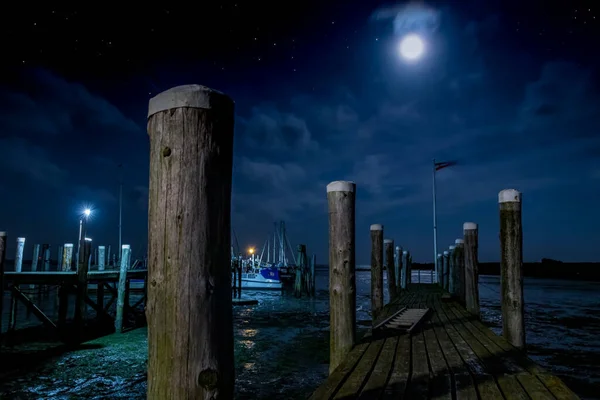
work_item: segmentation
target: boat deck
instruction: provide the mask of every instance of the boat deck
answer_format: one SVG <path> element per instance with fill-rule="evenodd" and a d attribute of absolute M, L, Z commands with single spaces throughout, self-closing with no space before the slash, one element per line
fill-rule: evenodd
<path fill-rule="evenodd" d="M 547 372 L 502 338 L 494 333 L 458 303 L 442 297 L 443 293 L 437 286 L 415 284 L 385 308 L 378 322 L 384 320 L 405 307 L 431 310 L 418 326 L 409 333 L 390 334 L 386 336 L 367 334 L 348 355 L 345 360 L 312 395 L 310 399 L 481 399 L 485 400 L 506 399 L 579 399 L 559 378 Z"/>

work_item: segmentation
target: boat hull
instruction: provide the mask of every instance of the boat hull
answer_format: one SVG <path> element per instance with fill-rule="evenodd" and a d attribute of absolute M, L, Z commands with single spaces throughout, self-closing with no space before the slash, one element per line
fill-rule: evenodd
<path fill-rule="evenodd" d="M 281 290 L 283 286 L 282 281 L 275 279 L 268 279 L 264 277 L 259 273 L 242 273 L 242 290 Z M 233 274 L 232 275 L 232 280 L 237 277 Z M 237 282 L 234 282 L 234 286 L 237 286 Z"/>

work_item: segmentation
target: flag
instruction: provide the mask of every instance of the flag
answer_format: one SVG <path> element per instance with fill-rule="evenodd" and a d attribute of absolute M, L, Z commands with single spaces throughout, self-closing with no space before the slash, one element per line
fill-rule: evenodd
<path fill-rule="evenodd" d="M 438 162 L 434 163 L 435 169 L 435 171 L 438 171 L 444 168 L 455 165 L 458 162 L 454 161 L 449 161 L 445 162 Z"/>

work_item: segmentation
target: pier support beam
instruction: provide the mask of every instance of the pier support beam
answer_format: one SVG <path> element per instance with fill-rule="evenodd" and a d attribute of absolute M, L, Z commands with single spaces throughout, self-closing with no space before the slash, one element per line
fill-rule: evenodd
<path fill-rule="evenodd" d="M 443 289 L 443 255 L 441 254 L 437 254 L 436 262 L 437 282 Z"/>
<path fill-rule="evenodd" d="M 333 181 L 327 187 L 327 192 L 329 223 L 329 247 L 330 327 L 330 360 L 329 371 L 330 375 L 337 368 L 354 346 L 356 337 L 356 292 L 355 269 L 355 192 L 356 186 L 353 182 L 343 181 Z"/>
<path fill-rule="evenodd" d="M 383 235 L 383 225 L 379 224 L 374 224 L 370 226 L 371 246 L 371 308 L 373 325 L 375 325 L 376 320 L 383 306 L 383 258 L 384 254 L 383 247 L 384 242 Z"/>
<path fill-rule="evenodd" d="M 384 242 L 386 258 L 386 264 L 388 283 L 388 288 L 390 300 L 397 296 L 397 292 L 395 272 L 394 259 L 394 241 L 391 239 L 385 239 Z"/>
<path fill-rule="evenodd" d="M 471 222 L 467 222 L 463 224 L 464 239 L 465 271 L 465 305 L 467 310 L 474 315 L 480 316 L 478 277 L 478 227 L 476 223 Z"/>
<path fill-rule="evenodd" d="M 394 266 L 395 270 L 395 274 L 396 290 L 398 291 L 401 289 L 402 285 L 401 277 L 402 265 L 402 248 L 396 245 L 395 249 L 395 253 L 394 257 L 395 261 Z"/>
<path fill-rule="evenodd" d="M 231 198 L 234 122 L 234 102 L 224 94 L 200 85 L 187 85 L 172 88 L 150 99 L 148 117 L 148 131 L 150 142 L 149 229 L 148 259 L 149 265 L 149 281 L 147 310 L 148 332 L 148 381 L 147 398 L 151 400 L 174 399 L 233 399 L 234 377 L 234 350 L 230 258 L 231 234 Z"/>
<path fill-rule="evenodd" d="M 72 267 L 72 263 L 73 247 L 74 247 L 73 243 L 65 243 L 64 245 L 62 257 L 62 271 L 71 271 Z"/>
<path fill-rule="evenodd" d="M 31 266 L 31 270 L 32 272 L 37 271 L 39 258 L 40 254 L 40 246 L 39 244 L 35 244 L 33 248 L 32 262 Z"/>
<path fill-rule="evenodd" d="M 521 192 L 513 189 L 507 189 L 499 192 L 500 226 L 501 266 L 501 289 L 503 329 L 503 336 L 517 348 L 524 348 L 526 344 L 525 339 L 523 282 L 522 267 L 522 245 L 523 241 L 522 226 Z"/>

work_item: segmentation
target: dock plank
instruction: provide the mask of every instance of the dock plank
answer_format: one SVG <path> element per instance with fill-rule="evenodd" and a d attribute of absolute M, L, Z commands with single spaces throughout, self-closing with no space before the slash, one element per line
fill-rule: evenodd
<path fill-rule="evenodd" d="M 342 385 L 338 392 L 335 394 L 334 399 L 342 399 L 355 398 L 362 388 L 365 382 L 368 378 L 379 356 L 379 354 L 383 346 L 385 339 L 380 339 L 372 342 L 366 350 L 365 353 L 358 362 L 355 368 Z"/>
<path fill-rule="evenodd" d="M 452 299 L 442 300 L 443 291 L 435 285 L 411 284 L 408 290 L 403 290 L 401 294 L 384 308 L 386 317 L 392 315 L 403 307 L 424 309 L 429 308 L 430 312 L 411 333 L 389 332 L 381 338 L 367 334 L 340 366 L 312 395 L 310 399 L 441 399 L 447 400 L 504 399 L 508 400 L 527 399 L 579 399 L 560 379 L 546 371 L 501 337 L 496 335 L 478 319 L 467 312 L 462 305 Z"/>

